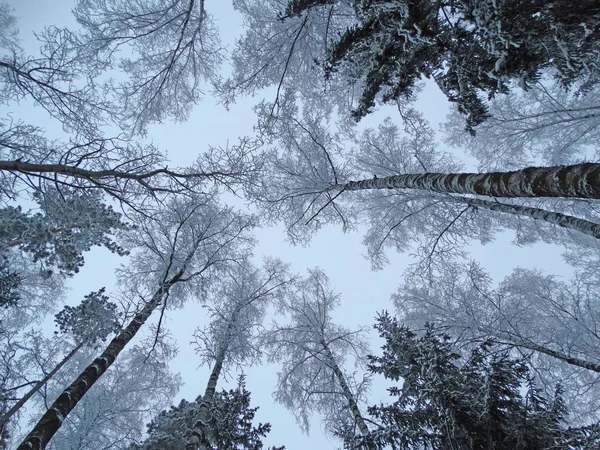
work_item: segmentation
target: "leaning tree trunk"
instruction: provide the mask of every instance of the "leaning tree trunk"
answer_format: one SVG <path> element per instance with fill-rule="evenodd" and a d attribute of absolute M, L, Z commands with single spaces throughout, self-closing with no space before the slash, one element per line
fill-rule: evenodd
<path fill-rule="evenodd" d="M 467 204 L 474 207 L 516 215 L 529 217 L 535 220 L 540 220 L 565 228 L 571 229 L 600 240 L 600 224 L 572 216 L 542 209 L 530 207 L 508 204 L 475 198 L 448 196 L 445 198 L 457 202 Z"/>
<path fill-rule="evenodd" d="M 216 387 L 222 368 L 227 350 L 227 346 L 223 346 L 218 354 L 206 387 L 199 409 L 199 417 L 193 427 L 192 432 L 185 446 L 185 450 L 211 450 L 212 448 L 208 423 L 210 416 L 210 409 L 213 404 Z"/>
<path fill-rule="evenodd" d="M 347 383 L 345 376 L 337 364 L 333 355 L 327 343 L 321 339 L 321 343 L 330 367 L 333 371 L 336 377 L 344 395 L 348 402 L 349 408 L 353 416 L 355 422 L 365 440 L 366 446 L 369 450 L 374 450 L 374 447 L 371 441 L 371 434 L 359 409 L 355 398 Z"/>
<path fill-rule="evenodd" d="M 440 193 L 471 194 L 495 197 L 545 197 L 600 198 L 600 164 L 589 163 L 575 165 L 550 167 L 532 167 L 510 172 L 468 173 L 452 173 L 448 174 L 438 173 L 407 174 L 357 181 L 351 181 L 341 185 L 334 186 L 330 189 L 356 190 L 369 189 L 418 189 Z"/>
<path fill-rule="evenodd" d="M 0 431 L 8 421 L 24 404 L 50 380 L 83 346 L 85 342 L 81 342 L 55 366 L 53 370 L 51 371 L 31 389 L 14 405 L 4 414 L 0 418 Z"/>
<path fill-rule="evenodd" d="M 574 365 L 582 368 L 600 373 L 600 364 L 591 362 L 578 358 L 572 357 L 562 352 L 552 350 L 540 345 L 525 341 L 520 339 L 508 338 L 507 341 L 503 340 L 498 340 L 492 339 L 491 341 L 495 343 L 525 348 L 560 360 L 572 365 Z"/>
<path fill-rule="evenodd" d="M 92 362 L 78 377 L 55 401 L 34 427 L 18 448 L 16 450 L 42 450 L 60 427 L 62 422 L 93 385 L 106 371 L 112 365 L 119 354 L 131 340 L 161 302 L 173 284 L 177 283 L 183 274 L 183 268 L 174 276 L 159 288 L 152 298 L 121 333 L 113 339 L 101 355 Z"/>

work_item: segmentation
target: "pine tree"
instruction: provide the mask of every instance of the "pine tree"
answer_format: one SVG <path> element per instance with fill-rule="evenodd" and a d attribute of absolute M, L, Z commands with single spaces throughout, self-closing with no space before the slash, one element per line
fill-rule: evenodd
<path fill-rule="evenodd" d="M 218 391 L 214 394 L 209 411 L 207 427 L 212 440 L 212 448 L 220 450 L 259 450 L 263 448 L 263 439 L 269 432 L 271 427 L 268 423 L 255 426 L 252 423 L 258 407 L 250 408 L 250 392 L 246 390 L 245 380 L 242 375 L 238 380 L 238 385 L 236 389 Z M 178 406 L 173 406 L 167 411 L 161 412 L 148 426 L 148 437 L 143 443 L 130 445 L 127 450 L 180 450 L 185 447 L 189 434 L 202 414 L 203 397 L 199 396 L 194 402 L 182 400 Z M 270 450 L 283 450 L 283 447 L 271 447 Z"/>
<path fill-rule="evenodd" d="M 467 125 L 470 130 L 489 116 L 480 91 L 489 97 L 509 91 L 508 80 L 518 80 L 522 86 L 535 82 L 542 70 L 554 70 L 558 82 L 584 90 L 600 81 L 600 69 L 597 58 L 600 29 L 600 7 L 595 0 L 583 0 L 574 4 L 566 0 L 525 0 L 507 1 L 485 0 L 464 0 L 448 2 L 435 2 L 431 0 L 395 1 L 372 0 L 363 2 L 319 0 L 317 1 L 289 1 L 286 12 L 288 17 L 312 14 L 327 14 L 327 5 L 346 3 L 355 4 L 355 23 L 339 36 L 330 51 L 326 66 L 330 73 L 343 68 L 365 83 L 360 102 L 354 112 L 355 118 L 362 118 L 372 110 L 378 97 L 387 102 L 413 95 L 416 84 L 421 77 L 433 78 L 449 100 L 457 102 L 459 110 L 468 115 Z"/>
<path fill-rule="evenodd" d="M 594 427 L 566 428 L 563 421 L 565 413 L 559 388 L 553 398 L 545 398 L 535 389 L 528 367 L 523 360 L 515 359 L 486 342 L 467 355 L 461 355 L 453 345 L 450 338 L 428 324 L 419 336 L 386 313 L 379 315 L 376 327 L 384 341 L 382 356 L 370 356 L 369 370 L 395 382 L 402 380 L 402 385 L 389 388 L 390 395 L 395 399 L 392 403 L 373 406 L 368 410 L 380 427 L 371 433 L 379 448 L 408 449 L 418 448 L 431 449 L 445 448 L 462 449 L 556 449 L 589 448 L 600 444 L 600 432 L 588 433 Z M 347 447 L 351 448 L 352 442 L 346 441 Z"/>

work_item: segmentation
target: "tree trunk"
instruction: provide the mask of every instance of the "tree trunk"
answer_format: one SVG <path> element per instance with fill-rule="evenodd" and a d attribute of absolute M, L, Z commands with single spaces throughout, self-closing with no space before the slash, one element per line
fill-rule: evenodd
<path fill-rule="evenodd" d="M 0 429 L 3 429 L 5 425 L 8 421 L 24 404 L 50 380 L 79 350 L 83 347 L 84 343 L 81 342 L 67 355 L 56 365 L 54 369 L 50 372 L 31 389 L 14 405 L 0 418 Z"/>
<path fill-rule="evenodd" d="M 509 338 L 508 342 L 501 340 L 492 340 L 492 342 L 505 345 L 511 345 L 524 348 L 544 354 L 563 361 L 569 364 L 600 373 L 600 364 L 586 361 L 579 358 L 571 357 L 564 353 L 546 348 L 546 347 L 518 339 L 513 339 Z"/>
<path fill-rule="evenodd" d="M 332 188 L 348 190 L 377 189 L 418 189 L 440 193 L 470 194 L 495 197 L 559 197 L 582 198 L 600 198 L 600 164 L 590 163 L 568 166 L 544 167 L 532 167 L 517 171 L 509 172 L 469 173 L 455 173 L 447 174 L 435 173 L 407 174 L 357 181 L 351 181 Z"/>
<path fill-rule="evenodd" d="M 92 362 L 78 377 L 55 401 L 34 427 L 18 448 L 16 450 L 42 450 L 60 427 L 63 421 L 85 394 L 113 363 L 118 355 L 135 335 L 161 302 L 173 284 L 177 283 L 185 271 L 182 269 L 169 280 L 163 283 L 152 298 L 121 333 L 113 339 L 101 355 Z"/>
<path fill-rule="evenodd" d="M 322 339 L 321 344 L 329 363 L 330 368 L 332 369 L 336 377 L 344 395 L 348 402 L 349 407 L 355 422 L 364 438 L 366 438 L 366 447 L 370 450 L 374 450 L 375 448 L 370 440 L 371 434 L 363 418 L 353 394 L 350 389 L 343 373 L 337 364 L 333 355 L 326 342 Z"/>
<path fill-rule="evenodd" d="M 199 414 L 199 418 L 194 425 L 192 432 L 185 446 L 185 450 L 212 450 L 209 433 L 210 431 L 207 426 L 209 418 L 209 412 L 214 400 L 214 396 L 218 379 L 220 375 L 228 346 L 224 346 L 218 354 L 206 387 L 205 392 L 200 405 Z"/>
<path fill-rule="evenodd" d="M 536 208 L 507 204 L 474 198 L 448 196 L 453 201 L 470 205 L 474 207 L 516 215 L 529 217 L 535 220 L 540 220 L 565 228 L 571 229 L 595 238 L 600 240 L 600 224 L 583 219 L 568 215 Z"/>

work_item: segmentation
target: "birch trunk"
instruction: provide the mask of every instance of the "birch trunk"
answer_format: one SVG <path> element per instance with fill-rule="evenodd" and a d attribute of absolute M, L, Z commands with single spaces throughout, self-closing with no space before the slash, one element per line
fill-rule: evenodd
<path fill-rule="evenodd" d="M 563 361 L 569 364 L 600 373 L 600 364 L 594 363 L 578 358 L 572 357 L 564 353 L 546 348 L 546 347 L 532 343 L 523 341 L 519 339 L 508 339 L 508 341 L 492 340 L 496 343 L 506 345 L 512 345 L 525 348 L 534 351 L 544 354 Z"/>
<path fill-rule="evenodd" d="M 60 427 L 62 422 L 86 393 L 114 362 L 116 358 L 134 336 L 160 303 L 173 284 L 177 283 L 183 274 L 183 268 L 174 276 L 159 288 L 152 298 L 121 333 L 113 339 L 101 355 L 92 362 L 78 377 L 55 401 L 34 427 L 18 448 L 16 450 L 42 450 Z"/>
<path fill-rule="evenodd" d="M 600 240 L 600 224 L 583 219 L 568 215 L 536 208 L 507 204 L 474 198 L 454 197 L 448 197 L 453 201 L 470 205 L 474 207 L 516 215 L 529 217 L 535 220 L 540 220 L 565 228 L 571 229 L 595 238 Z"/>
<path fill-rule="evenodd" d="M 545 197 L 600 198 L 600 164 L 590 163 L 582 163 L 577 165 L 549 167 L 532 167 L 510 172 L 468 173 L 452 173 L 448 174 L 436 173 L 407 174 L 357 181 L 351 181 L 331 189 L 355 190 L 370 189 L 418 189 L 441 193 L 470 194 L 495 197 Z"/>
<path fill-rule="evenodd" d="M 365 437 L 367 442 L 366 446 L 369 450 L 373 450 L 375 449 L 373 445 L 370 441 L 371 434 L 361 414 L 354 396 L 349 387 L 343 373 L 337 364 L 333 355 L 326 342 L 322 339 L 321 344 L 329 363 L 330 368 L 332 369 L 336 377 L 344 395 L 348 402 L 349 407 L 355 422 L 359 429 L 363 437 Z"/>
<path fill-rule="evenodd" d="M 217 357 L 207 384 L 203 398 L 199 408 L 199 418 L 194 425 L 191 435 L 186 444 L 185 450 L 212 450 L 211 440 L 209 435 L 210 431 L 208 427 L 208 422 L 210 418 L 209 412 L 214 400 L 214 396 L 218 379 L 220 375 L 228 346 L 224 346 L 220 351 Z"/>
<path fill-rule="evenodd" d="M 8 421 L 24 404 L 50 380 L 83 346 L 85 344 L 81 342 L 55 366 L 53 370 L 50 372 L 31 389 L 14 405 L 0 418 L 0 429 L 2 429 Z"/>

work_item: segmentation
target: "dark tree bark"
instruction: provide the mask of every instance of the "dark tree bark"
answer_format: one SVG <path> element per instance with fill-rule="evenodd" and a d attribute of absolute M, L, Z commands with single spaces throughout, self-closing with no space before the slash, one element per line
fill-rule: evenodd
<path fill-rule="evenodd" d="M 178 282 L 184 273 L 182 268 L 177 274 L 163 283 L 150 300 L 122 332 L 113 339 L 101 355 L 92 362 L 79 376 L 55 401 L 16 450 L 43 450 L 50 440 L 61 426 L 62 422 L 93 385 L 106 371 L 112 365 L 119 354 L 131 340 L 154 311 L 160 304 L 171 287 Z"/>

